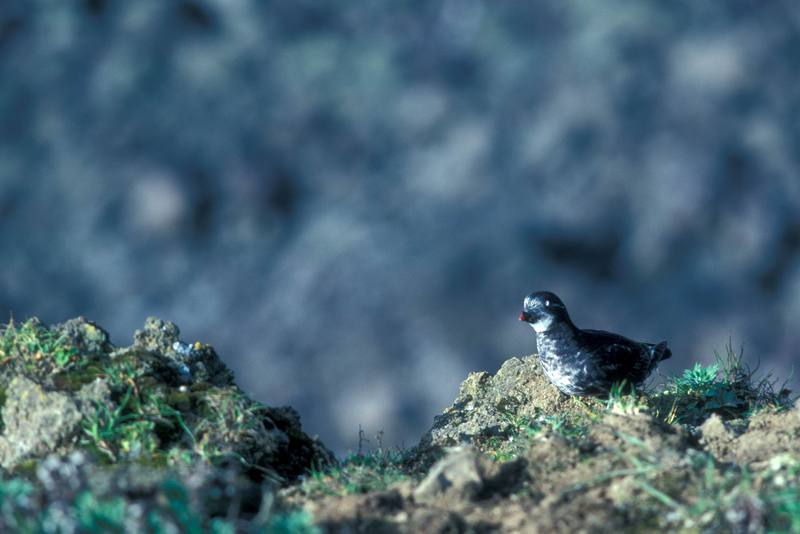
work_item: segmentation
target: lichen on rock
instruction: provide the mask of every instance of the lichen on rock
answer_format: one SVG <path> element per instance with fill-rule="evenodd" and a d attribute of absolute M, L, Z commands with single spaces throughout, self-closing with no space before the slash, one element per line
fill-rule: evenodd
<path fill-rule="evenodd" d="M 81 413 L 77 403 L 67 394 L 46 391 L 39 385 L 24 377 L 17 377 L 11 381 L 6 391 L 7 398 L 2 410 L 4 430 L 0 438 L 0 465 L 7 469 L 32 456 L 42 456 L 70 445 L 69 440 L 76 438 L 81 420 Z"/>
<path fill-rule="evenodd" d="M 231 386 L 234 382 L 233 373 L 226 367 L 211 346 L 197 342 L 189 344 L 180 341 L 180 329 L 173 323 L 153 317 L 148 317 L 145 322 L 144 328 L 134 333 L 134 343 L 128 350 L 133 351 L 142 350 L 152 354 L 157 354 L 172 365 L 177 374 L 177 379 L 181 382 L 187 383 L 200 381 L 217 386 Z"/>
<path fill-rule="evenodd" d="M 115 524 L 114 529 L 135 532 L 145 527 L 159 531 L 208 531 L 213 517 L 245 516 L 255 530 L 268 527 L 273 487 L 283 485 L 314 468 L 336 462 L 324 445 L 304 432 L 298 414 L 289 407 L 269 407 L 251 399 L 235 384 L 233 374 L 208 344 L 181 342 L 179 327 L 167 321 L 149 317 L 129 347 L 115 347 L 103 329 L 81 317 L 50 327 L 35 319 L 7 325 L 0 333 L 0 400 L 3 425 L 0 435 L 0 465 L 8 479 L 0 478 L 0 494 L 10 496 L 0 511 L 0 530 L 42 531 L 44 523 L 65 531 L 96 531 L 95 519 Z M 32 502 L 47 513 L 32 516 L 25 511 Z M 19 487 L 25 490 L 17 501 L 12 498 Z"/>

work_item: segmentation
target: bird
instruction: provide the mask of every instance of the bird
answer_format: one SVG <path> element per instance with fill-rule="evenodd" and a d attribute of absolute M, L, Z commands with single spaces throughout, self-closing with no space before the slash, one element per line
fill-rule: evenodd
<path fill-rule="evenodd" d="M 525 298 L 519 320 L 527 323 L 535 330 L 539 360 L 549 381 L 565 394 L 575 396 L 607 396 L 614 384 L 622 382 L 640 387 L 661 361 L 672 357 L 666 341 L 655 344 L 634 341 L 618 334 L 598 330 L 580 329 L 574 325 L 562 300 L 551 291 L 538 291 L 530 294 Z"/>

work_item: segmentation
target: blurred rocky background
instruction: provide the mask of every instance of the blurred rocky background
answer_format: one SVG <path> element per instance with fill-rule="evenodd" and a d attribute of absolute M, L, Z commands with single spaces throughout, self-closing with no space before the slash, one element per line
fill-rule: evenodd
<path fill-rule="evenodd" d="M 695 361 L 710 362 L 729 340 L 744 347 L 746 360 L 789 378 L 800 344 L 800 6 L 790 1 L 581 1 L 491 2 L 487 0 L 391 1 L 261 0 L 2 0 L 0 12 L 0 315 L 59 322 L 79 314 L 110 328 L 113 342 L 121 344 L 151 314 L 180 324 L 185 340 L 212 343 L 249 393 L 268 404 L 292 404 L 302 413 L 305 427 L 339 452 L 357 447 L 359 424 L 368 435 L 385 430 L 384 445 L 413 444 L 454 396 L 468 370 L 496 370 L 506 357 L 534 352 L 534 333 L 516 320 L 524 294 L 549 288 L 562 296 L 579 326 L 616 330 L 642 340 L 668 339 L 675 355 L 662 372 L 678 371 Z"/>

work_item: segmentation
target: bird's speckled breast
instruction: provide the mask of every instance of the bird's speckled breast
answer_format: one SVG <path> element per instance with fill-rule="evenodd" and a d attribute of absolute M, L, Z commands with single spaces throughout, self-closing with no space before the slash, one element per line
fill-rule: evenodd
<path fill-rule="evenodd" d="M 587 382 L 589 371 L 589 360 L 588 355 L 570 348 L 575 346 L 573 333 L 569 331 L 556 329 L 537 334 L 537 345 L 540 361 L 546 376 L 559 390 L 570 395 L 582 395 L 587 394 L 584 386 Z"/>

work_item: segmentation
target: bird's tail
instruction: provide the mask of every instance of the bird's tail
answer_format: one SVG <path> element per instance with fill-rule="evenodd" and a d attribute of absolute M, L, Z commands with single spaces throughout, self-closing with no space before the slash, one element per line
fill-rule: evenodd
<path fill-rule="evenodd" d="M 671 357 L 672 355 L 671 351 L 668 347 L 666 341 L 662 341 L 652 347 L 653 361 L 658 362 L 665 360 Z"/>

